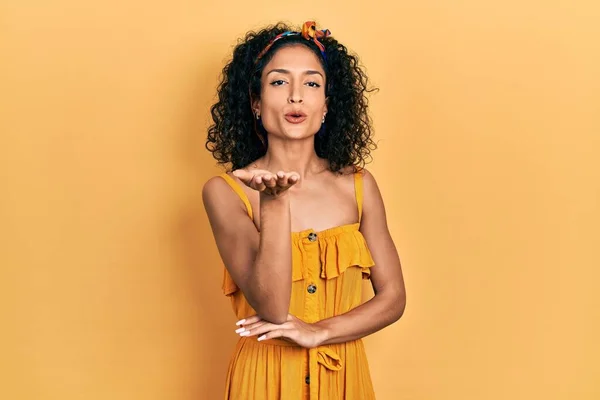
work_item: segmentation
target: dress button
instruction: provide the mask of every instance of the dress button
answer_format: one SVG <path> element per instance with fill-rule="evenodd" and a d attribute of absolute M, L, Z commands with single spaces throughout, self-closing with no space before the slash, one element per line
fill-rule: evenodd
<path fill-rule="evenodd" d="M 314 242 L 317 240 L 317 234 L 313 232 L 309 233 L 308 237 L 309 241 Z"/>
<path fill-rule="evenodd" d="M 305 378 L 305 382 L 306 384 L 310 384 L 310 376 L 306 376 Z"/>
<path fill-rule="evenodd" d="M 317 288 L 316 285 L 312 284 L 310 284 L 307 288 L 308 293 L 312 294 L 316 292 Z"/>

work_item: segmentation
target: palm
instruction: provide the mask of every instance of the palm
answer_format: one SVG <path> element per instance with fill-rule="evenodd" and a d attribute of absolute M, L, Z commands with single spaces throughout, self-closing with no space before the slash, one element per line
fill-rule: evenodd
<path fill-rule="evenodd" d="M 275 197 L 283 193 L 299 181 L 299 174 L 295 172 L 288 172 L 280 171 L 276 173 L 272 173 L 266 170 L 256 169 L 249 171 L 240 169 L 233 172 L 233 175 L 240 179 L 245 185 L 253 189 Z"/>

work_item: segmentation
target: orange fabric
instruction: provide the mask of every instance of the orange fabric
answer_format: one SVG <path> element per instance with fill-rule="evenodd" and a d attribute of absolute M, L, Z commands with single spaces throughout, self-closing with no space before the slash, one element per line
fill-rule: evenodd
<path fill-rule="evenodd" d="M 362 340 L 307 349 L 283 340 L 270 340 L 258 342 L 256 337 L 242 337 L 238 342 L 231 360 L 227 376 L 225 400 L 268 400 L 279 399 L 366 400 L 375 399 L 367 359 Z M 306 322 L 311 323 L 345 313 L 360 305 L 362 297 L 362 279 L 368 279 L 374 262 L 366 242 L 360 231 L 359 222 L 335 227 L 318 232 L 311 229 L 291 233 L 292 247 L 292 291 L 289 313 Z M 256 314 L 225 268 L 223 283 L 223 291 L 230 299 L 237 318 L 242 319 Z M 246 205 L 249 216 L 253 214 L 247 197 L 237 182 L 226 174 L 221 174 L 223 178 L 228 182 Z M 362 173 L 356 172 L 355 177 L 355 190 L 360 222 L 362 211 Z M 316 292 L 307 288 L 312 285 L 316 286 Z"/>

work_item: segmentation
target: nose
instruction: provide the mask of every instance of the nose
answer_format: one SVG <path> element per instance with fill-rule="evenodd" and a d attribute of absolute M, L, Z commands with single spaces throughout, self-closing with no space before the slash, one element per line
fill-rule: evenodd
<path fill-rule="evenodd" d="M 297 85 L 290 85 L 291 90 L 288 99 L 288 103 L 292 104 L 293 103 L 301 103 L 303 102 L 301 90 Z"/>

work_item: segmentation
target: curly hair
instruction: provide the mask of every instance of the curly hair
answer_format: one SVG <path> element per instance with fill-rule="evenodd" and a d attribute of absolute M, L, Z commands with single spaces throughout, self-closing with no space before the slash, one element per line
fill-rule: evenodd
<path fill-rule="evenodd" d="M 326 81 L 325 95 L 328 99 L 326 121 L 315 137 L 315 151 L 318 156 L 328 160 L 330 170 L 338 173 L 350 165 L 355 170 L 364 166 L 371 157 L 370 152 L 377 147 L 372 138 L 372 123 L 368 111 L 368 100 L 365 94 L 377 90 L 368 87 L 368 78 L 360 66 L 358 57 L 349 53 L 346 47 L 330 36 L 320 39 L 326 50 L 326 63 L 316 44 L 299 36 L 287 36 L 277 41 L 260 60 L 256 61 L 258 55 L 274 37 L 283 32 L 293 30 L 281 22 L 256 32 L 249 32 L 234 48 L 232 59 L 222 70 L 222 78 L 218 86 L 218 100 L 210 109 L 213 122 L 208 129 L 208 136 L 205 145 L 220 165 L 230 164 L 233 170 L 244 167 L 265 155 L 268 144 L 266 132 L 260 123 L 256 124 L 251 106 L 252 97 L 259 98 L 260 94 L 262 70 L 280 48 L 294 44 L 301 44 L 312 50 L 318 57 L 325 71 Z"/>

